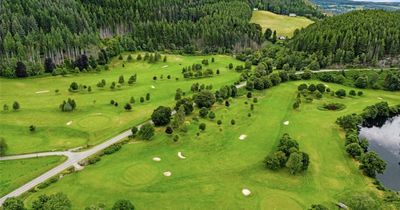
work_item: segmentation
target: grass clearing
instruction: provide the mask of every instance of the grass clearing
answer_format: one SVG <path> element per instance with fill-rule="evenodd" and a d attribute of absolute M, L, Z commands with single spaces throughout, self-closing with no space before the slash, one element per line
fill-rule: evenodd
<path fill-rule="evenodd" d="M 293 110 L 292 105 L 296 97 L 297 86 L 304 81 L 286 83 L 255 94 L 259 99 L 254 111 L 250 111 L 251 100 L 241 97 L 232 101 L 229 108 L 219 104 L 212 109 L 216 114 L 215 120 L 201 119 L 199 123 L 192 120 L 187 133 L 180 133 L 181 138 L 178 143 L 173 142 L 172 137 L 165 134 L 163 128 L 158 129 L 158 133 L 152 141 L 124 145 L 120 152 L 103 157 L 101 161 L 79 172 L 67 176 L 58 182 L 38 192 L 27 196 L 25 202 L 29 204 L 43 193 L 50 194 L 63 191 L 71 199 L 74 209 L 81 209 L 93 204 L 104 203 L 108 209 L 118 199 L 130 199 L 138 209 L 163 209 L 167 207 L 171 209 L 212 209 L 217 206 L 221 209 L 235 209 L 239 207 L 247 209 L 307 209 L 312 204 L 321 203 L 334 209 L 334 202 L 340 201 L 343 196 L 351 193 L 364 192 L 378 194 L 370 179 L 362 175 L 357 165 L 344 151 L 344 133 L 334 122 L 338 116 L 361 111 L 366 106 L 379 102 L 381 97 L 391 104 L 396 104 L 400 99 L 400 93 L 374 90 L 364 90 L 364 97 L 348 97 L 341 99 L 325 94 L 323 98 L 310 103 L 302 103 L 299 110 Z M 311 163 L 307 172 L 294 176 L 289 174 L 286 169 L 274 172 L 264 168 L 262 161 L 276 146 L 279 137 L 284 133 L 288 133 L 299 142 L 301 149 L 310 155 Z M 331 102 L 339 102 L 346 105 L 346 109 L 333 112 L 318 110 L 318 106 Z M 328 84 L 332 90 L 343 89 L 350 90 L 351 88 L 334 84 Z M 201 121 L 207 124 L 206 130 L 196 137 Z M 249 189 L 252 195 L 245 197 L 242 193 L 242 189 Z M 188 157 L 184 161 L 176 155 L 180 151 Z M 173 175 L 167 178 L 162 174 L 169 170 Z M 152 157 L 159 157 L 163 160 L 159 162 L 153 161 Z M 237 139 L 244 134 L 248 135 L 244 141 Z M 223 122 L 220 127 L 216 122 L 219 118 Z M 235 125 L 230 124 L 231 119 L 237 120 Z M 290 125 L 283 125 L 284 121 L 289 121 Z M 316 84 L 320 81 L 308 81 Z M 252 113 L 251 118 L 246 115 Z"/>
<path fill-rule="evenodd" d="M 14 160 L 0 161 L 0 196 L 3 196 L 43 173 L 65 160 L 65 157 L 55 156 L 50 157 L 32 158 L 28 159 Z"/>
<path fill-rule="evenodd" d="M 241 63 L 232 57 L 220 55 L 208 56 L 191 56 L 167 55 L 168 61 L 152 64 L 142 61 L 125 62 L 125 68 L 122 61 L 116 58 L 111 62 L 109 71 L 103 71 L 99 73 L 82 73 L 74 75 L 60 76 L 50 76 L 39 78 L 13 79 L 0 78 L 0 105 L 8 104 L 10 111 L 0 111 L 0 136 L 4 137 L 9 147 L 7 155 L 42 151 L 61 150 L 82 146 L 97 144 L 148 119 L 154 109 L 160 105 L 170 105 L 174 103 L 175 89 L 180 88 L 188 93 L 192 84 L 196 82 L 207 84 L 213 84 L 214 89 L 227 84 L 231 84 L 237 80 L 239 74 L 233 70 L 226 68 L 230 62 L 236 65 Z M 182 74 L 182 68 L 200 62 L 204 59 L 208 59 L 210 64 L 207 68 L 212 68 L 215 73 L 218 68 L 221 74 L 213 77 L 196 80 L 184 80 Z M 62 101 L 72 97 L 77 102 L 77 109 L 70 113 L 61 112 L 58 108 Z M 67 90 L 73 81 L 84 85 L 91 86 L 93 91 L 90 93 L 86 92 L 72 93 Z M 117 90 L 110 90 L 111 81 L 118 82 L 119 75 L 124 75 L 126 84 Z M 136 103 L 132 105 L 133 109 L 129 112 L 124 110 L 124 106 L 132 96 L 135 97 Z M 130 87 L 127 83 L 129 77 L 136 73 L 138 82 Z M 142 95 L 144 98 L 147 92 L 151 94 L 150 102 L 140 103 L 139 99 Z M 11 110 L 13 101 L 18 101 L 22 109 L 16 112 Z M 97 88 L 96 84 L 103 79 L 107 80 L 106 87 L 102 89 Z M 110 105 L 111 98 L 119 103 L 118 108 Z M 28 128 L 31 124 L 36 126 L 36 131 L 32 134 Z M 153 82 L 153 76 L 157 76 L 158 80 Z M 215 63 L 211 62 L 211 57 L 215 57 Z M 125 61 L 129 54 L 124 54 Z M 171 75 L 171 79 L 167 79 L 167 75 Z M 162 74 L 164 79 L 159 79 Z M 178 82 L 174 78 L 179 78 Z M 58 89 L 59 93 L 54 92 Z"/>
<path fill-rule="evenodd" d="M 263 32 L 268 28 L 269 28 L 274 31 L 275 29 L 277 32 L 277 36 L 281 36 L 292 37 L 295 30 L 298 29 L 304 28 L 313 23 L 313 21 L 305 17 L 299 17 L 301 16 L 294 17 L 290 17 L 286 15 L 279 15 L 268 11 L 264 11 L 258 10 L 260 11 L 253 11 L 253 14 L 250 22 L 260 24 L 263 30 Z"/>

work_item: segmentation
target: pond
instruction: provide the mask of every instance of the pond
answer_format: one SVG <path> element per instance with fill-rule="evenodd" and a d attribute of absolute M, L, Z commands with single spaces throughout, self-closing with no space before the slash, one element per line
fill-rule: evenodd
<path fill-rule="evenodd" d="M 385 172 L 377 175 L 377 179 L 386 187 L 396 191 L 400 191 L 400 116 L 397 116 L 388 120 L 380 127 L 373 126 L 371 127 L 362 127 L 360 131 L 360 138 L 366 138 L 369 142 L 369 150 L 378 153 L 380 157 L 386 161 L 387 165 Z"/>

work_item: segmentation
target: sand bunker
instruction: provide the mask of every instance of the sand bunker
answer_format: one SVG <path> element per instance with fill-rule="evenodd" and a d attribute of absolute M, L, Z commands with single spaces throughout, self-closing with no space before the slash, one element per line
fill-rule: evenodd
<path fill-rule="evenodd" d="M 37 91 L 36 94 L 47 93 L 51 91 L 48 90 L 44 90 L 40 91 Z"/>
<path fill-rule="evenodd" d="M 169 171 L 167 171 L 162 174 L 167 177 L 168 177 L 172 175 L 173 174 Z"/>
<path fill-rule="evenodd" d="M 242 194 L 245 196 L 249 196 L 251 193 L 252 192 L 248 189 L 242 189 Z"/>
<path fill-rule="evenodd" d="M 68 126 L 72 124 L 72 121 L 70 121 L 65 124 L 68 125 Z"/>
<path fill-rule="evenodd" d="M 247 137 L 248 136 L 243 134 L 238 138 L 241 140 L 245 140 Z"/>
<path fill-rule="evenodd" d="M 155 89 L 155 86 L 152 85 L 151 88 L 154 89 Z"/>
<path fill-rule="evenodd" d="M 282 124 L 286 125 L 289 125 L 289 121 L 286 121 Z"/>
<path fill-rule="evenodd" d="M 178 154 L 177 154 L 180 159 L 186 159 L 186 157 L 181 153 L 183 152 L 178 152 Z"/>
<path fill-rule="evenodd" d="M 153 161 L 160 162 L 161 160 L 161 158 L 159 157 L 155 157 L 154 156 Z"/>
<path fill-rule="evenodd" d="M 383 98 L 382 97 L 378 97 L 379 100 L 383 100 Z"/>
<path fill-rule="evenodd" d="M 167 65 L 163 66 L 161 67 L 163 68 L 167 68 L 169 66 Z"/>

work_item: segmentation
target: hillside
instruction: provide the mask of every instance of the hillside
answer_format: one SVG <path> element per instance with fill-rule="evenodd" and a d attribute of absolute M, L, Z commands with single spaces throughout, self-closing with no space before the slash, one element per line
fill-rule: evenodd
<path fill-rule="evenodd" d="M 290 47 L 295 50 L 307 52 L 311 54 L 315 53 L 322 67 L 332 64 L 376 65 L 382 59 L 388 57 L 394 57 L 400 54 L 400 13 L 396 12 L 388 12 L 377 10 L 368 10 L 366 11 L 357 11 L 325 19 L 301 31 L 290 43 Z"/>
<path fill-rule="evenodd" d="M 42 0 L 17 0 L 5 0 L 0 2 L 1 13 L 0 18 L 0 76 L 14 77 L 17 61 L 23 61 L 19 65 L 19 70 L 27 71 L 16 76 L 24 77 L 43 74 L 43 63 L 45 58 L 49 58 L 56 64 L 61 64 L 69 60 L 73 61 L 82 54 L 93 55 L 92 60 L 96 60 L 98 56 L 94 53 L 88 53 L 91 48 L 106 48 L 107 57 L 118 55 L 123 51 L 146 50 L 150 51 L 167 49 L 172 50 L 181 50 L 190 53 L 196 50 L 227 52 L 235 48 L 247 47 L 260 42 L 260 28 L 254 24 L 249 24 L 252 11 L 247 1 L 240 0 L 230 1 L 219 1 L 215 0 L 205 1 L 159 0 L 149 1 L 145 0 L 131 1 L 107 0 L 103 1 L 87 0 Z M 51 69 L 48 73 L 52 73 Z"/>
<path fill-rule="evenodd" d="M 272 31 L 276 30 L 278 36 L 283 36 L 292 37 L 295 30 L 298 29 L 304 28 L 313 23 L 313 21 L 307 18 L 298 16 L 296 17 L 290 17 L 286 15 L 280 15 L 267 11 L 253 11 L 253 14 L 250 22 L 260 24 L 263 30 L 263 33 L 269 27 Z"/>

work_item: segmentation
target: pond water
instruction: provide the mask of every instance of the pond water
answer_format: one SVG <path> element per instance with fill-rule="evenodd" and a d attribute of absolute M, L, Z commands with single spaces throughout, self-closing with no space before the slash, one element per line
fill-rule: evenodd
<path fill-rule="evenodd" d="M 386 121 L 383 126 L 379 127 L 374 126 L 369 128 L 363 126 L 360 131 L 360 138 L 366 138 L 369 142 L 369 150 L 378 153 L 380 157 L 386 161 L 387 165 L 385 172 L 377 175 L 377 179 L 386 187 L 396 191 L 400 191 L 400 116 L 397 116 Z"/>

